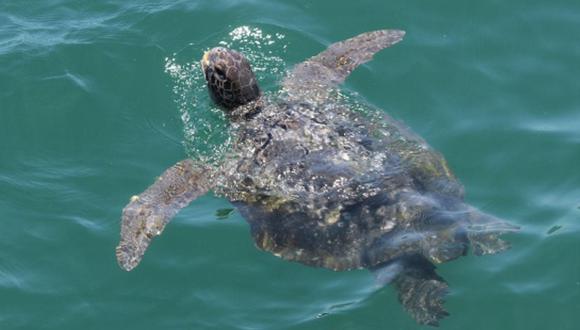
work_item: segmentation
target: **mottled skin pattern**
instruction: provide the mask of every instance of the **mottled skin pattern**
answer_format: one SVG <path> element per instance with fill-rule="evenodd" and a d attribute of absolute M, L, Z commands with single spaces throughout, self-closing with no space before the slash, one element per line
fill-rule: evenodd
<path fill-rule="evenodd" d="M 206 193 L 210 186 L 210 176 L 207 176 L 208 168 L 204 166 L 195 164 L 190 158 L 177 163 L 168 169 L 145 191 L 138 196 L 132 196 L 129 204 L 123 209 L 121 225 L 121 240 L 116 250 L 116 255 L 121 266 L 128 272 L 137 266 L 150 243 L 152 238 L 161 234 L 168 222 L 184 207 L 198 197 Z"/>
<path fill-rule="evenodd" d="M 209 93 L 213 101 L 217 104 L 228 109 L 232 109 L 256 99 L 260 96 L 260 91 L 254 74 L 247 59 L 238 52 L 218 47 L 204 54 L 202 61 L 202 66 L 208 86 Z M 207 65 L 207 63 L 212 63 L 212 65 Z"/>
<path fill-rule="evenodd" d="M 359 65 L 370 60 L 375 53 L 400 41 L 405 33 L 397 30 L 381 30 L 363 34 L 329 46 L 327 50 L 297 65 L 283 82 L 279 96 L 273 99 L 262 96 L 248 62 L 240 53 L 223 48 L 214 48 L 203 55 L 202 64 L 210 95 L 229 115 L 235 139 L 230 155 L 219 168 L 211 168 L 186 159 L 169 169 L 149 188 L 139 196 L 135 196 L 123 211 L 120 243 L 116 251 L 119 263 L 124 270 L 131 270 L 139 263 L 152 238 L 160 233 L 171 218 L 194 199 L 210 190 L 230 200 L 247 220 L 257 246 L 284 259 L 336 270 L 369 268 L 381 283 L 393 283 L 405 309 L 421 324 L 435 325 L 448 314 L 443 307 L 443 298 L 448 289 L 446 281 L 436 274 L 434 265 L 465 255 L 470 245 L 476 255 L 493 254 L 507 249 L 510 245 L 497 237 L 516 228 L 463 203 L 463 186 L 453 175 L 442 156 L 427 145 L 422 139 L 388 116 L 375 120 L 355 111 L 336 97 L 335 88 Z"/>
<path fill-rule="evenodd" d="M 403 39 L 405 32 L 398 30 L 381 30 L 364 33 L 344 41 L 335 43 L 319 54 L 297 65 L 282 83 L 282 87 L 289 92 L 288 99 L 302 101 L 306 98 L 311 101 L 323 102 L 330 88 L 342 83 L 356 67 L 371 60 L 374 54 L 383 49 L 392 46 Z"/>

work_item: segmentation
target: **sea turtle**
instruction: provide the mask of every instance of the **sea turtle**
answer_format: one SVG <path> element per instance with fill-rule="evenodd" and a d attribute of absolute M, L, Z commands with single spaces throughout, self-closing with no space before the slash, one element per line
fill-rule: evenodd
<path fill-rule="evenodd" d="M 437 325 L 440 319 L 448 314 L 443 307 L 443 298 L 448 288 L 446 281 L 435 273 L 435 265 L 465 255 L 470 245 L 476 255 L 498 253 L 510 245 L 497 237 L 516 228 L 503 221 L 482 213 L 463 202 L 463 187 L 454 176 L 442 156 L 400 123 L 387 116 L 379 118 L 357 111 L 336 92 L 338 86 L 357 66 L 370 60 L 375 53 L 402 40 L 406 32 L 398 30 L 380 30 L 365 33 L 331 45 L 323 52 L 295 66 L 282 81 L 279 93 L 267 97 L 261 91 L 247 59 L 236 51 L 220 47 L 211 49 L 204 54 L 201 63 L 211 98 L 225 111 L 231 123 L 234 140 L 227 158 L 216 166 L 189 159 L 181 161 L 167 170 L 144 192 L 132 198 L 122 213 L 121 239 L 116 251 L 119 265 L 128 272 L 139 263 L 152 238 L 160 234 L 173 216 L 192 201 L 210 190 L 228 199 L 248 222 L 257 247 L 284 259 L 335 270 L 366 268 L 372 271 L 381 283 L 393 283 L 404 308 L 421 324 Z"/>

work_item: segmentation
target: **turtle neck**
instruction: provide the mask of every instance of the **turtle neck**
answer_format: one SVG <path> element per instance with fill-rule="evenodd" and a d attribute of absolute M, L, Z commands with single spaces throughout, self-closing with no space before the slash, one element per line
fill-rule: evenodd
<path fill-rule="evenodd" d="M 226 114 L 232 122 L 246 121 L 252 119 L 261 112 L 264 106 L 264 101 L 262 96 L 252 101 L 243 105 L 237 107 Z"/>

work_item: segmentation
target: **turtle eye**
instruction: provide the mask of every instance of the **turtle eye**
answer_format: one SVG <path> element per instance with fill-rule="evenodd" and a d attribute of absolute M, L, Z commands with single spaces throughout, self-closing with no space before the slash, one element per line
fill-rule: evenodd
<path fill-rule="evenodd" d="M 220 68 L 219 67 L 215 67 L 214 70 L 216 74 L 220 80 L 226 80 L 226 76 L 224 71 Z"/>

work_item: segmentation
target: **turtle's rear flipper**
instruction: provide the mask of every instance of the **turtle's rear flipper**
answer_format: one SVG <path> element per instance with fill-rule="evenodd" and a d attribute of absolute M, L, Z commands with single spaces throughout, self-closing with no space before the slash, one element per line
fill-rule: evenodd
<path fill-rule="evenodd" d="M 389 278 L 386 274 L 390 275 L 392 283 L 398 292 L 398 299 L 405 309 L 418 323 L 423 325 L 438 326 L 441 319 L 450 314 L 443 308 L 444 298 L 448 291 L 448 286 L 445 280 L 436 274 L 434 265 L 422 256 L 414 256 L 410 257 L 405 257 L 390 263 L 373 271 L 379 282 Z"/>
<path fill-rule="evenodd" d="M 501 235 L 506 233 L 518 231 L 519 227 L 512 225 L 505 221 L 490 215 L 483 213 L 476 209 L 472 208 L 469 213 L 468 218 L 468 223 L 466 227 L 466 232 L 472 248 L 475 255 L 481 255 L 496 254 L 506 250 L 511 247 L 510 243 L 500 238 Z"/>
<path fill-rule="evenodd" d="M 167 223 L 184 207 L 201 195 L 205 194 L 209 190 L 210 173 L 206 167 L 197 165 L 189 159 L 177 163 L 168 169 L 146 190 L 138 196 L 133 196 L 122 212 L 121 227 L 121 239 L 116 249 L 116 254 L 119 265 L 125 270 L 129 271 L 136 267 L 141 260 L 153 237 L 160 235 Z"/>

